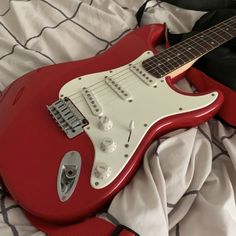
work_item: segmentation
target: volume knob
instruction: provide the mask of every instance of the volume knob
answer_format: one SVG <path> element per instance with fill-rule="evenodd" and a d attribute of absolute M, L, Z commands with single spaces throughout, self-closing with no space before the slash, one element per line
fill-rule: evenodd
<path fill-rule="evenodd" d="M 103 139 L 101 143 L 101 150 L 107 153 L 109 153 L 113 152 L 116 148 L 117 145 L 116 144 L 112 138 L 107 137 Z"/>
<path fill-rule="evenodd" d="M 98 163 L 95 168 L 94 173 L 95 177 L 102 180 L 105 179 L 109 178 L 111 174 L 112 171 L 110 165 L 109 167 L 106 163 L 100 162 L 102 163 Z"/>
<path fill-rule="evenodd" d="M 98 124 L 100 129 L 106 131 L 110 130 L 112 128 L 113 124 L 109 117 L 105 116 L 103 116 L 99 118 L 99 124 Z"/>

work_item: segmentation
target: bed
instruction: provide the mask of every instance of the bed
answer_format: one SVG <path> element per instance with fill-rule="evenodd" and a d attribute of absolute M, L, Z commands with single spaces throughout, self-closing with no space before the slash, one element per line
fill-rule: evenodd
<path fill-rule="evenodd" d="M 236 209 L 235 202 L 236 180 L 236 130 L 214 118 L 199 126 L 188 129 L 180 129 L 166 134 L 155 141 L 149 148 L 144 156 L 142 164 L 131 182 L 122 190 L 118 193 L 111 203 L 108 212 L 118 221 L 136 231 L 141 235 L 150 236 L 160 235 L 181 236 L 215 235 L 213 236 L 235 235 L 236 229 Z M 138 27 L 135 14 L 144 1 L 140 0 L 101 0 L 66 1 L 38 0 L 2 0 L 0 7 L 0 90 L 2 91 L 15 80 L 27 72 L 43 66 L 91 57 L 102 53 L 129 32 Z M 156 1 L 150 1 L 145 10 L 142 20 L 141 25 L 153 23 L 166 23 L 171 33 L 182 33 L 191 31 L 194 24 L 205 12 L 186 10 L 164 2 Z M 10 197 L 3 185 L 0 189 L 0 235 L 7 236 L 41 236 L 46 235 L 31 225 L 20 208 Z M 192 89 L 186 80 L 182 80 L 177 83 L 183 89 Z"/>

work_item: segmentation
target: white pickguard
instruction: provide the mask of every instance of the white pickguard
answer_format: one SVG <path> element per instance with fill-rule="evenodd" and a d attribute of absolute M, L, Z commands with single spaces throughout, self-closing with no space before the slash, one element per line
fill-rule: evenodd
<path fill-rule="evenodd" d="M 217 92 L 199 96 L 191 96 L 180 94 L 170 88 L 164 79 L 157 79 L 150 75 L 148 76 L 157 81 L 156 87 L 149 86 L 145 83 L 129 69 L 130 65 L 126 65 L 110 71 L 107 71 L 83 76 L 72 80 L 63 86 L 59 95 L 61 97 L 69 97 L 89 122 L 89 126 L 85 127 L 84 130 L 90 138 L 95 148 L 95 155 L 93 169 L 91 175 L 91 184 L 93 188 L 100 189 L 110 184 L 119 174 L 127 164 L 143 138 L 151 126 L 162 118 L 177 114 L 193 111 L 207 106 L 215 101 L 218 96 Z M 82 94 L 82 87 L 90 88 L 96 98 L 102 109 L 102 115 L 108 116 L 114 125 L 110 130 L 106 131 L 99 129 L 99 118 L 93 114 Z M 129 93 L 132 97 L 132 102 L 122 99 L 108 85 L 105 81 L 106 76 L 118 81 Z M 97 163 L 105 163 L 109 168 L 108 178 L 99 179 L 94 174 Z M 104 152 L 101 148 L 101 141 L 107 137 L 112 138 L 116 144 L 116 148 L 113 152 L 109 153 Z M 154 55 L 148 50 L 131 63 L 138 65 L 144 60 Z M 132 119 L 135 127 L 132 132 L 129 143 L 128 142 L 129 132 L 130 134 L 129 126 Z"/>

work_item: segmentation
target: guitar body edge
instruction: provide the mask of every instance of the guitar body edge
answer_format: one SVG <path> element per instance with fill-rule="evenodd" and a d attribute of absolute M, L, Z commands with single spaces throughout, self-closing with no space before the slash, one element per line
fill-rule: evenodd
<path fill-rule="evenodd" d="M 114 181 L 109 187 L 95 191 L 90 185 L 90 176 L 93 162 L 94 152 L 94 148 L 88 136 L 84 133 L 72 139 L 68 139 L 51 118 L 46 108 L 46 106 L 58 99 L 59 92 L 62 86 L 69 81 L 75 78 L 86 74 L 99 72 L 119 67 L 127 64 L 145 51 L 150 50 L 155 52 L 154 46 L 163 41 L 164 33 L 164 25 L 147 25 L 128 34 L 111 48 L 104 53 L 93 58 L 72 62 L 59 64 L 41 68 L 29 73 L 15 81 L 5 90 L 0 98 L 0 142 L 2 146 L 0 153 L 0 172 L 4 183 L 12 196 L 16 201 L 20 205 L 27 211 L 36 216 L 46 221 L 57 222 L 67 222 L 76 221 L 96 212 L 100 209 L 127 183 L 134 172 L 133 165 L 123 170 L 121 177 Z M 82 160 L 82 166 L 78 186 L 87 186 L 82 189 L 75 188 L 76 193 L 65 203 L 61 202 L 58 197 L 56 187 L 58 168 L 64 154 L 71 150 L 78 150 L 85 161 Z M 141 155 L 137 161 L 136 167 L 141 160 Z M 51 159 L 55 159 L 52 163 Z"/>
<path fill-rule="evenodd" d="M 157 137 L 171 130 L 183 127 L 191 127 L 199 124 L 213 116 L 219 109 L 223 101 L 222 95 L 219 91 L 213 101 L 204 107 L 190 112 L 186 111 L 176 115 L 171 115 L 160 120 L 151 126 L 138 146 L 128 163 L 114 181 L 106 187 L 99 189 L 92 188 L 90 183 L 91 171 L 93 166 L 95 153 L 94 145 L 88 135 L 84 132 L 74 138 L 70 139 L 61 131 L 49 114 L 46 106 L 58 99 L 59 93 L 63 85 L 75 78 L 89 74 L 111 70 L 128 64 L 138 57 L 144 52 L 150 50 L 155 53 L 155 45 L 162 42 L 164 38 L 164 25 L 147 25 L 128 34 L 116 44 L 104 53 L 89 59 L 44 67 L 27 74 L 8 87 L 0 98 L 0 142 L 2 146 L 0 150 L 0 170 L 1 176 L 12 197 L 29 213 L 46 222 L 65 224 L 78 221 L 95 214 L 109 203 L 117 192 L 127 184 L 136 171 L 148 146 Z M 72 196 L 65 202 L 60 201 L 57 190 L 58 169 L 65 154 L 71 151 L 76 151 L 80 153 L 81 159 L 81 169 L 77 185 Z"/>

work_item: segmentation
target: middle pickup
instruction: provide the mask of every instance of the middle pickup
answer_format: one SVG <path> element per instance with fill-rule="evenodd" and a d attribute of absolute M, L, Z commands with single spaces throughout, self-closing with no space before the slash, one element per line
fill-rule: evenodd
<path fill-rule="evenodd" d="M 105 79 L 105 81 L 110 88 L 122 99 L 128 101 L 132 99 L 132 97 L 130 93 L 120 84 L 114 79 L 113 79 L 110 77 L 109 77 Z"/>

